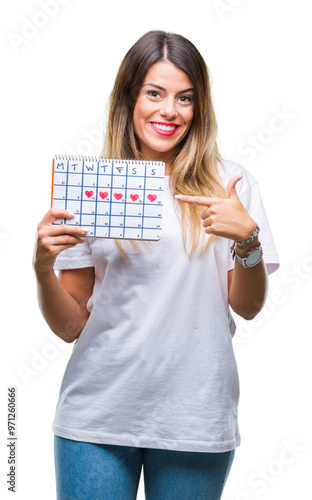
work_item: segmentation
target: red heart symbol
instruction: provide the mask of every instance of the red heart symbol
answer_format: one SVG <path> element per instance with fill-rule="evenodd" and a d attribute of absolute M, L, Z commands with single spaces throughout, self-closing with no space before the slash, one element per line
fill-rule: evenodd
<path fill-rule="evenodd" d="M 99 196 L 103 199 L 105 199 L 108 195 L 108 193 L 106 192 L 99 192 Z"/>
<path fill-rule="evenodd" d="M 120 200 L 121 199 L 123 195 L 120 193 L 114 193 L 114 196 L 116 200 Z"/>
<path fill-rule="evenodd" d="M 153 202 L 157 199 L 157 195 L 153 194 L 149 194 L 147 197 L 149 201 Z"/>
<path fill-rule="evenodd" d="M 132 195 L 134 194 L 130 194 L 130 197 L 132 201 L 136 201 L 138 199 L 139 195 L 138 194 Z"/>
<path fill-rule="evenodd" d="M 86 196 L 89 198 L 93 195 L 93 191 L 85 191 Z"/>

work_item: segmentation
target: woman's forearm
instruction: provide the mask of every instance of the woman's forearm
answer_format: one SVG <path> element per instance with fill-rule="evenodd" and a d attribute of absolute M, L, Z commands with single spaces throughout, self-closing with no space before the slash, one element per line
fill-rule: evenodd
<path fill-rule="evenodd" d="M 262 308 L 266 299 L 268 291 L 268 277 L 265 265 L 263 259 L 254 267 L 244 268 L 235 258 L 235 263 L 229 290 L 229 303 L 234 311 L 245 319 L 249 320 L 254 318 Z M 242 250 L 237 249 L 238 255 L 243 259 L 249 249 L 259 244 L 258 240 L 254 240 L 251 245 Z"/>
<path fill-rule="evenodd" d="M 89 314 L 83 301 L 79 302 L 67 292 L 60 282 L 54 271 L 54 270 L 44 272 L 36 272 L 37 280 L 38 300 L 41 311 L 45 319 L 53 332 L 66 342 L 73 342 L 79 335 L 88 320 Z"/>
<path fill-rule="evenodd" d="M 86 307 L 86 303 L 92 292 L 94 282 L 93 269 L 67 271 L 67 279 L 63 280 L 66 284 L 60 282 L 53 269 L 55 261 L 60 252 L 73 247 L 84 242 L 82 236 L 87 233 L 82 228 L 63 224 L 53 225 L 57 218 L 70 218 L 74 217 L 67 210 L 59 209 L 50 209 L 38 225 L 37 240 L 33 260 L 33 265 L 37 278 L 39 306 L 45 319 L 53 332 L 67 342 L 72 342 L 77 338 L 87 321 L 89 314 Z M 83 301 L 76 301 L 76 296 Z M 71 278 L 67 280 L 70 273 Z"/>

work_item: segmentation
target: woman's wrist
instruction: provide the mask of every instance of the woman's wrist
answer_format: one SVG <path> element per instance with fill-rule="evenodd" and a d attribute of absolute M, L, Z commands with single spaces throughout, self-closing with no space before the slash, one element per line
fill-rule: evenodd
<path fill-rule="evenodd" d="M 246 244 L 243 248 L 239 248 L 236 244 L 235 247 L 235 252 L 240 258 L 244 258 L 248 252 L 250 250 L 259 246 L 260 244 L 259 238 L 258 235 L 248 244 Z"/>
<path fill-rule="evenodd" d="M 49 267 L 36 266 L 36 264 L 34 264 L 34 268 L 37 280 L 40 281 L 50 279 L 51 276 L 55 275 L 54 269 Z"/>
<path fill-rule="evenodd" d="M 242 249 L 247 246 L 258 236 L 260 229 L 258 225 L 254 222 L 251 230 L 249 230 L 248 235 L 245 239 L 239 240 L 234 241 L 236 248 Z"/>
<path fill-rule="evenodd" d="M 260 229 L 258 225 L 253 221 L 253 225 L 252 223 L 253 228 L 249 233 L 247 237 L 243 240 L 234 240 L 232 245 L 231 247 L 231 251 L 234 259 L 234 254 L 236 254 L 240 257 L 243 258 L 246 256 L 247 252 L 253 248 L 255 248 L 260 245 L 259 239 L 258 234 L 259 236 Z"/>

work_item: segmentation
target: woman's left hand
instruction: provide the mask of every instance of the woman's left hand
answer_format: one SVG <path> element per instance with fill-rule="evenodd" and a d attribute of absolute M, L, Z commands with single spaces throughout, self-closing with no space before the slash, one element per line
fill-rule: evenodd
<path fill-rule="evenodd" d="M 179 201 L 203 206 L 206 207 L 201 214 L 206 233 L 224 237 L 236 241 L 243 241 L 250 235 L 255 228 L 256 224 L 254 220 L 249 215 L 240 201 L 236 192 L 235 185 L 243 176 L 237 176 L 230 179 L 227 186 L 228 198 L 221 198 L 194 196 L 178 195 L 176 197 Z"/>

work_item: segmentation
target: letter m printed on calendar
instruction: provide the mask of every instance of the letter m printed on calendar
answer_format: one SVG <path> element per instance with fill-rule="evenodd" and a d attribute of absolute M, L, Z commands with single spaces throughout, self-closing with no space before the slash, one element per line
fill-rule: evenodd
<path fill-rule="evenodd" d="M 71 157 L 58 155 L 53 158 L 52 191 L 51 207 L 69 210 L 75 216 L 71 219 L 57 219 L 53 224 L 67 224 L 80 226 L 88 232 L 85 236 L 119 239 L 157 240 L 161 238 L 165 164 L 160 161 L 145 161 L 81 157 Z"/>

